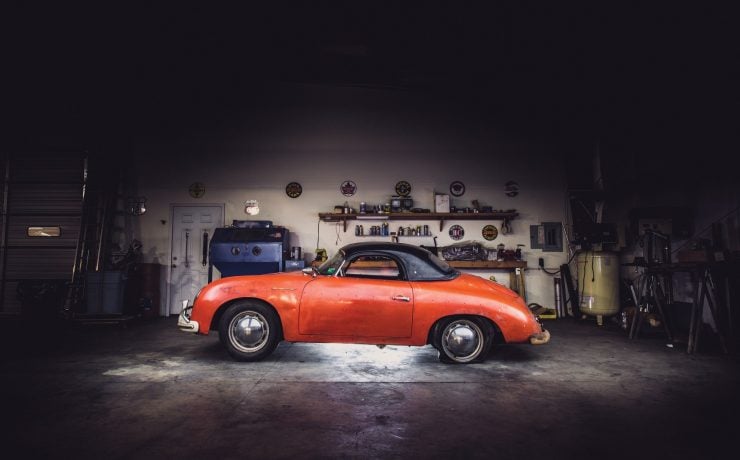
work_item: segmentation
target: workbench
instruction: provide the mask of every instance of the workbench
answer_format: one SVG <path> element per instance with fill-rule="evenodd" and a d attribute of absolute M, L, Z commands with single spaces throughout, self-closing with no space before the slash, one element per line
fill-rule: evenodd
<path fill-rule="evenodd" d="M 509 272 L 510 288 L 516 292 L 527 302 L 526 295 L 524 272 L 527 266 L 527 262 L 514 260 L 510 261 L 489 261 L 445 261 L 451 266 L 455 268 L 467 270 L 505 270 Z"/>

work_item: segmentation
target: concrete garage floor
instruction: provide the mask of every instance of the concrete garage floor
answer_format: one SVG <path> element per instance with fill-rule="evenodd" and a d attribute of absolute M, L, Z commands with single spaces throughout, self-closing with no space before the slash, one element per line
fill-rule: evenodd
<path fill-rule="evenodd" d="M 205 338 L 177 331 L 175 318 L 161 318 L 122 326 L 80 326 L 47 330 L 7 326 L 2 341 L 1 397 L 3 450 L 16 449 L 13 458 L 441 458 L 621 458 L 713 458 L 735 450 L 740 421 L 740 369 L 737 359 L 710 350 L 689 356 L 677 346 L 669 349 L 659 334 L 632 341 L 616 326 L 599 328 L 593 323 L 567 319 L 545 322 L 553 337 L 547 346 L 512 345 L 496 348 L 486 363 L 462 366 L 440 364 L 432 347 L 413 348 L 282 343 L 270 359 L 257 363 L 236 363 L 229 358 L 214 335 Z"/>

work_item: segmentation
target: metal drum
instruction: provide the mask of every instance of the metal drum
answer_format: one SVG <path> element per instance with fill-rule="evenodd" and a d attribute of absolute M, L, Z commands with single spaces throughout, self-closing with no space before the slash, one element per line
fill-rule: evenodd
<path fill-rule="evenodd" d="M 580 309 L 583 314 L 600 317 L 615 315 L 620 311 L 619 292 L 619 262 L 617 253 L 607 252 L 597 252 L 589 251 L 578 254 L 577 259 L 578 285 L 581 296 Z"/>

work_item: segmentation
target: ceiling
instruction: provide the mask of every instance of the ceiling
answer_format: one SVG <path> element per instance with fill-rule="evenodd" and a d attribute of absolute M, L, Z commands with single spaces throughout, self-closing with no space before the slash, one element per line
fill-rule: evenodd
<path fill-rule="evenodd" d="M 500 120 L 511 129 L 535 130 L 547 136 L 578 133 L 627 139 L 651 135 L 653 141 L 664 140 L 676 132 L 701 132 L 691 142 L 706 142 L 705 130 L 720 134 L 733 128 L 727 118 L 733 103 L 727 97 L 737 56 L 731 15 L 705 7 L 649 9 L 641 5 L 565 7 L 559 2 L 477 3 L 463 7 L 456 1 L 445 6 L 413 5 L 406 2 L 352 2 L 307 2 L 267 6 L 247 4 L 234 11 L 212 6 L 147 7 L 134 10 L 100 5 L 93 9 L 60 5 L 52 9 L 18 6 L 10 25 L 3 33 L 12 67 L 11 122 L 20 125 L 98 123 L 100 119 L 115 120 L 119 130 L 135 125 L 132 120 L 161 119 L 177 113 L 201 113 L 247 94 L 254 82 L 281 81 L 425 92 L 440 98 L 471 97 L 495 107 Z"/>

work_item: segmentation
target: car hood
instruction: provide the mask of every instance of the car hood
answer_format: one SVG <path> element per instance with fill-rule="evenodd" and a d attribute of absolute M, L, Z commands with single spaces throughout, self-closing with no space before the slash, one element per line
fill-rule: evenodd
<path fill-rule="evenodd" d="M 314 278 L 310 275 L 307 275 L 300 271 L 251 275 L 242 275 L 226 277 L 213 281 L 204 287 L 199 297 L 214 295 L 238 296 L 262 294 L 271 290 L 278 289 L 295 289 L 302 291 L 303 286 Z"/>

